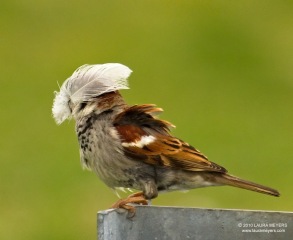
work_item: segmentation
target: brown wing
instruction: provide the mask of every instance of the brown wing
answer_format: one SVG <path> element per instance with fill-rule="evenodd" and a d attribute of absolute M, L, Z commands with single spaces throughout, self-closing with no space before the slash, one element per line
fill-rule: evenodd
<path fill-rule="evenodd" d="M 118 115 L 114 122 L 114 125 L 120 136 L 125 153 L 132 158 L 150 164 L 191 171 L 205 171 L 226 172 L 226 169 L 208 160 L 202 153 L 183 141 L 170 135 L 169 130 L 173 125 L 168 122 L 156 118 L 152 115 L 162 112 L 162 109 L 154 107 L 156 105 L 134 105 Z"/>

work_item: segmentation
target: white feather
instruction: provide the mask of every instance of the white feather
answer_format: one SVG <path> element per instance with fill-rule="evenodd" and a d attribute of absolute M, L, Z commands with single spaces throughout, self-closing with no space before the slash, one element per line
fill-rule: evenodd
<path fill-rule="evenodd" d="M 124 142 L 123 141 L 122 146 L 127 147 L 135 147 L 142 148 L 147 145 L 155 141 L 157 139 L 153 136 L 149 135 L 144 135 L 146 136 L 142 136 L 140 139 L 133 142 Z"/>
<path fill-rule="evenodd" d="M 118 198 L 122 198 L 121 197 L 118 191 L 120 191 L 126 193 L 128 192 L 133 193 L 134 191 L 130 188 L 118 187 L 114 187 L 116 188 L 112 188 L 112 189 Z"/>
<path fill-rule="evenodd" d="M 126 66 L 118 63 L 109 63 L 107 64 L 85 65 L 78 68 L 62 85 L 59 92 L 55 92 L 55 97 L 52 110 L 53 116 L 58 124 L 60 124 L 65 120 L 71 117 L 71 110 L 68 103 L 70 103 L 74 106 L 80 103 L 89 101 L 95 97 L 99 96 L 105 93 L 122 89 L 128 89 L 128 85 L 127 80 L 132 71 Z"/>

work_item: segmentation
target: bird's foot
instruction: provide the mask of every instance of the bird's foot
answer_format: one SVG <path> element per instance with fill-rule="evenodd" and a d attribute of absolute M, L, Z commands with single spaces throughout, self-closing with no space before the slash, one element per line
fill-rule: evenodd
<path fill-rule="evenodd" d="M 132 218 L 135 216 L 136 210 L 135 206 L 127 204 L 135 204 L 144 205 L 148 205 L 148 201 L 144 196 L 143 192 L 137 192 L 139 193 L 135 193 L 128 196 L 127 198 L 118 200 L 115 204 L 113 204 L 111 208 L 120 209 L 124 209 L 128 211 L 128 218 Z"/>

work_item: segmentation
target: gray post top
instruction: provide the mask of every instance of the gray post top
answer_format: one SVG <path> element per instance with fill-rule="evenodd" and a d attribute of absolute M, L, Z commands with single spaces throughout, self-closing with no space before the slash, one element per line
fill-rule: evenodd
<path fill-rule="evenodd" d="M 293 239 L 293 212 L 287 212 L 260 211 L 240 210 L 211 209 L 189 208 L 165 207 L 142 206 L 137 206 L 136 215 L 131 219 L 127 218 L 127 213 L 124 211 L 119 213 L 112 209 L 98 212 L 98 240 L 159 240 L 163 239 L 174 240 L 194 239 L 199 240 L 219 239 L 228 240 L 240 240 L 245 239 L 254 240 L 258 239 L 261 240 L 265 239 L 274 240 L 288 240 Z"/>

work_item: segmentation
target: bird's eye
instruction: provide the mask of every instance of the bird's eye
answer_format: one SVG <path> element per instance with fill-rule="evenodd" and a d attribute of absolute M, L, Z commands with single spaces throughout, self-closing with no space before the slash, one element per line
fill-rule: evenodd
<path fill-rule="evenodd" d="M 73 104 L 69 98 L 68 103 L 68 104 L 70 111 L 71 113 L 73 109 Z"/>
<path fill-rule="evenodd" d="M 79 111 L 80 111 L 84 109 L 87 105 L 87 102 L 82 102 L 81 104 L 80 102 Z"/>

